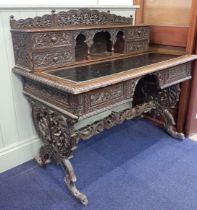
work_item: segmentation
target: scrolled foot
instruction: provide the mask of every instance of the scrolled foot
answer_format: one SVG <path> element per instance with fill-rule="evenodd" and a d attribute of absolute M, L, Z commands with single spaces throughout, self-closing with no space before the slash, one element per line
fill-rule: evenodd
<path fill-rule="evenodd" d="M 184 134 L 182 133 L 180 133 L 174 130 L 173 127 L 174 126 L 169 126 L 171 127 L 167 127 L 166 130 L 170 136 L 171 135 L 174 139 L 175 138 L 179 140 L 184 140 L 185 138 Z"/>
<path fill-rule="evenodd" d="M 180 132 L 175 131 L 173 125 L 175 125 L 176 124 L 174 118 L 170 112 L 166 109 L 163 111 L 163 115 L 165 122 L 165 128 L 169 135 L 170 135 L 174 138 L 181 140 L 185 139 L 185 137 L 183 133 L 178 133 Z"/>
<path fill-rule="evenodd" d="M 64 179 L 65 183 L 70 191 L 76 199 L 84 205 L 87 205 L 88 204 L 88 200 L 86 195 L 80 192 L 77 188 L 74 182 L 70 181 L 68 177 L 65 177 Z"/>
<path fill-rule="evenodd" d="M 79 191 L 76 186 L 75 183 L 77 180 L 74 170 L 70 161 L 68 160 L 70 159 L 64 159 L 62 162 L 63 167 L 65 171 L 65 177 L 64 179 L 65 183 L 72 194 L 76 199 L 84 205 L 87 205 L 88 203 L 88 201 L 87 196 Z"/>

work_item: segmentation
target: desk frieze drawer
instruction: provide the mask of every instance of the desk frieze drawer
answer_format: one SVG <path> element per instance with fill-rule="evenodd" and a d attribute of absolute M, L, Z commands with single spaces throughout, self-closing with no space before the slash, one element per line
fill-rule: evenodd
<path fill-rule="evenodd" d="M 56 48 L 52 50 L 36 52 L 34 52 L 32 57 L 33 57 L 34 68 L 38 69 L 40 68 L 44 68 L 60 66 L 66 64 L 73 62 L 73 49 L 71 45 L 61 48 Z"/>
<path fill-rule="evenodd" d="M 24 90 L 29 93 L 37 97 L 46 100 L 44 101 L 49 101 L 53 103 L 55 102 L 56 104 L 63 108 L 64 107 L 68 107 L 69 105 L 69 94 L 66 93 L 62 91 L 58 90 L 55 89 L 46 85 L 44 85 L 40 83 L 36 82 L 32 80 L 25 79 L 24 84 Z"/>
<path fill-rule="evenodd" d="M 32 36 L 32 49 L 38 49 L 49 48 L 61 46 L 64 46 L 72 43 L 72 33 L 67 31 L 65 32 L 51 32 L 37 33 L 33 33 Z"/>
<path fill-rule="evenodd" d="M 106 107 L 118 102 L 126 98 L 124 89 L 124 85 L 125 84 L 122 83 L 118 84 L 106 87 L 98 90 L 92 91 L 88 92 L 90 93 L 85 94 L 85 111 L 87 112 L 94 111 L 98 109 Z"/>
<path fill-rule="evenodd" d="M 165 88 L 174 84 L 180 83 L 181 82 L 185 80 L 187 80 L 191 78 L 191 62 L 187 63 L 186 63 L 169 68 L 165 70 L 160 71 L 155 73 L 154 76 L 155 74 L 158 78 L 160 88 Z"/>

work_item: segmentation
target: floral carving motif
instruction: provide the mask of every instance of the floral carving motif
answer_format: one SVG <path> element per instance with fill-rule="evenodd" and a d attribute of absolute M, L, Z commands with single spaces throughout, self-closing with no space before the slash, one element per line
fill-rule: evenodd
<path fill-rule="evenodd" d="M 50 100 L 52 100 L 51 99 L 64 105 L 68 105 L 68 93 L 55 89 L 54 89 L 49 86 L 41 85 L 43 84 L 39 83 L 29 80 L 25 80 L 24 85 L 24 90 L 34 94 L 35 95 L 39 97 L 44 98 Z"/>
<path fill-rule="evenodd" d="M 132 40 L 136 40 L 134 41 L 141 39 L 139 40 L 144 39 L 149 39 L 150 28 L 148 27 L 134 27 L 136 28 L 131 28 L 127 30 L 126 37 L 127 39 Z"/>
<path fill-rule="evenodd" d="M 172 83 L 177 82 L 180 80 L 185 79 L 187 77 L 191 77 L 191 63 L 186 63 L 173 67 L 169 68 L 164 71 L 164 70 L 154 73 L 158 78 L 159 80 L 159 84 L 161 88 L 164 88 L 168 86 Z"/>
<path fill-rule="evenodd" d="M 126 47 L 127 52 L 131 52 L 144 51 L 148 50 L 149 45 L 149 41 L 147 40 L 142 40 L 140 41 L 131 41 L 127 42 Z"/>
<path fill-rule="evenodd" d="M 121 84 L 122 85 L 113 86 L 113 88 L 109 87 L 111 88 L 106 88 L 102 91 L 99 91 L 95 93 L 92 93 L 90 96 L 90 106 L 98 105 L 98 104 L 117 98 L 123 96 L 123 85 Z"/>
<path fill-rule="evenodd" d="M 133 22 L 133 18 L 131 17 L 124 17 L 113 14 L 111 14 L 107 12 L 101 12 L 97 10 L 83 9 L 80 9 L 76 10 L 62 11 L 56 14 L 46 15 L 39 17 L 23 19 L 17 21 L 13 19 L 13 16 L 11 19 L 11 28 L 19 29 L 32 28 L 43 28 L 60 27 L 70 25 L 91 25 L 118 24 L 132 24 Z"/>
<path fill-rule="evenodd" d="M 70 45 L 59 50 L 54 51 L 50 51 L 46 52 L 38 53 L 33 54 L 33 58 L 34 66 L 37 67 L 45 67 L 58 65 L 63 64 L 70 62 L 72 62 L 73 59 L 72 48 Z"/>
<path fill-rule="evenodd" d="M 79 139 L 86 140 L 97 134 L 101 133 L 104 129 L 109 129 L 114 126 L 122 123 L 126 120 L 129 120 L 140 116 L 144 113 L 151 111 L 155 107 L 153 102 L 151 101 L 138 106 L 137 106 L 133 108 L 127 109 L 120 112 L 113 112 L 108 116 L 102 120 L 96 122 L 91 125 L 89 125 L 77 131 L 77 137 L 78 141 Z"/>
<path fill-rule="evenodd" d="M 52 15 L 45 15 L 41 17 L 38 16 L 34 18 L 30 18 L 17 20 L 17 21 L 12 18 L 14 17 L 11 17 L 11 28 L 21 29 L 30 28 L 36 28 L 51 27 L 53 23 L 53 19 Z"/>
<path fill-rule="evenodd" d="M 22 33 L 13 33 L 12 36 L 13 42 L 13 46 L 15 58 L 15 63 L 24 67 L 31 69 L 30 54 L 29 47 L 30 49 L 30 43 L 28 34 Z"/>
<path fill-rule="evenodd" d="M 33 49 L 40 49 L 48 47 L 54 47 L 58 46 L 71 44 L 72 40 L 72 36 L 71 32 L 49 32 L 45 33 L 46 32 L 42 33 L 38 33 L 32 34 Z"/>
<path fill-rule="evenodd" d="M 54 156 L 57 160 L 57 161 L 63 158 L 69 157 L 70 156 L 72 152 L 72 148 L 75 146 L 76 142 L 74 135 L 72 135 L 72 127 L 73 123 L 71 119 L 67 118 L 63 115 L 58 112 L 47 107 L 43 105 L 38 102 L 34 101 L 31 100 L 32 106 L 32 113 L 34 124 L 39 136 L 43 141 L 45 145 L 49 145 L 51 146 L 53 150 Z"/>

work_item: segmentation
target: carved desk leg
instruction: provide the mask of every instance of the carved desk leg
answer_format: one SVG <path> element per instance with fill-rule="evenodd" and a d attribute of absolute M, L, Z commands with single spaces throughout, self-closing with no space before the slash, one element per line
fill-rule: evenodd
<path fill-rule="evenodd" d="M 173 86 L 163 89 L 164 90 L 159 90 L 156 94 L 152 96 L 154 99 L 155 106 L 155 110 L 156 114 L 161 115 L 164 119 L 164 126 L 167 132 L 173 137 L 181 140 L 185 138 L 183 133 L 179 133 L 175 130 L 174 125 L 176 124 L 174 118 L 170 112 L 169 109 L 175 107 L 179 99 L 180 89 L 179 84 Z"/>
<path fill-rule="evenodd" d="M 62 165 L 65 172 L 65 176 L 64 180 L 68 188 L 75 198 L 81 202 L 82 204 L 87 205 L 88 201 L 86 195 L 82 194 L 77 188 L 75 184 L 76 180 L 75 172 L 69 159 L 73 151 L 76 147 L 77 142 L 73 127 L 74 123 L 75 123 L 73 119 L 67 118 L 62 114 L 44 105 L 39 102 L 31 100 L 32 108 L 32 114 L 35 127 L 39 136 L 43 142 L 43 146 L 40 148 L 39 157 L 36 159 L 39 165 L 43 166 L 47 164 L 50 160 L 54 160 L 58 164 Z"/>

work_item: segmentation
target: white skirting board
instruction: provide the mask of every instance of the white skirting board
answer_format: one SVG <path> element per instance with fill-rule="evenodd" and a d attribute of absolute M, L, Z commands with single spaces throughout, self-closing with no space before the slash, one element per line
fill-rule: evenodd
<path fill-rule="evenodd" d="M 19 165 L 32 159 L 38 154 L 38 151 L 41 145 L 41 143 L 40 139 L 36 136 L 29 139 L 19 142 L 16 143 L 4 148 L 0 149 L 0 173 Z"/>

